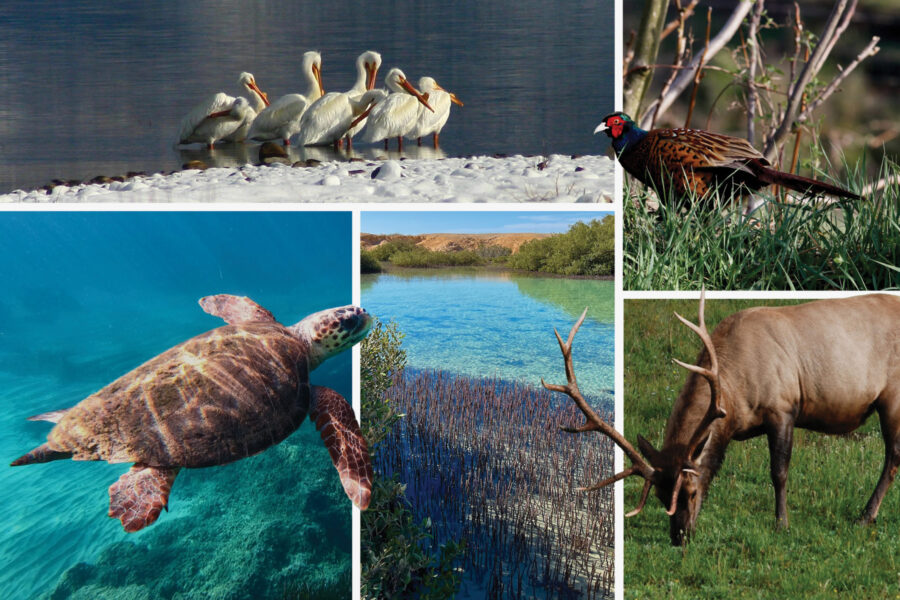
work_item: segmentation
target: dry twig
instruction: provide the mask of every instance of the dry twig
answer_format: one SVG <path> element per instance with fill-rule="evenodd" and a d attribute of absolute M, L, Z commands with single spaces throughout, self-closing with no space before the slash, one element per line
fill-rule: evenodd
<path fill-rule="evenodd" d="M 701 61 L 701 57 L 697 56 L 685 71 L 678 76 L 665 96 L 659 98 L 647 107 L 639 121 L 642 127 L 648 127 L 653 114 L 663 114 L 694 79 L 694 72 Z M 726 23 L 715 37 L 710 42 L 706 55 L 710 60 L 729 42 L 739 28 L 744 18 L 752 7 L 752 3 L 744 2 L 739 2 Z"/>

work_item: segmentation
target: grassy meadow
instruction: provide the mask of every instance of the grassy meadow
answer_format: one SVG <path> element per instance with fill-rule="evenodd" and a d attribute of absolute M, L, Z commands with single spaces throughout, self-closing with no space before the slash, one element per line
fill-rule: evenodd
<path fill-rule="evenodd" d="M 900 186 L 890 185 L 870 193 L 861 200 L 843 200 L 827 205 L 819 203 L 793 204 L 778 202 L 769 191 L 757 195 L 767 201 L 747 219 L 742 214 L 742 205 L 727 198 L 713 198 L 705 203 L 689 202 L 689 209 L 677 209 L 675 199 L 663 199 L 657 211 L 650 210 L 648 202 L 657 200 L 656 194 L 625 176 L 623 260 L 624 288 L 632 290 L 699 289 L 702 284 L 711 289 L 776 290 L 883 289 L 900 287 Z M 868 184 L 862 166 L 847 180 L 833 183 L 858 192 Z M 886 160 L 881 169 L 881 178 L 900 175 L 900 167 Z M 816 178 L 831 181 L 825 174 L 815 173 Z"/>
<path fill-rule="evenodd" d="M 765 436 L 742 442 L 732 442 L 700 512 L 694 536 L 684 549 L 670 546 L 667 514 L 653 494 L 641 514 L 625 520 L 624 580 L 625 598 L 722 598 L 900 598 L 900 483 L 896 483 L 885 496 L 876 525 L 864 527 L 855 524 L 879 477 L 885 455 L 876 414 L 862 428 L 846 436 L 832 436 L 796 429 L 787 487 L 789 530 L 775 530 L 774 493 L 769 474 L 769 457 Z M 701 347 L 700 339 L 674 318 L 673 310 L 696 322 L 698 300 L 625 300 L 624 434 L 634 444 L 639 433 L 659 448 L 670 409 L 686 376 L 686 371 L 671 362 L 672 357 L 693 363 Z M 748 306 L 797 304 L 783 301 L 708 300 L 706 310 L 709 331 L 724 317 Z M 637 505 L 643 480 L 632 476 L 625 481 L 624 503 L 626 512 Z"/>

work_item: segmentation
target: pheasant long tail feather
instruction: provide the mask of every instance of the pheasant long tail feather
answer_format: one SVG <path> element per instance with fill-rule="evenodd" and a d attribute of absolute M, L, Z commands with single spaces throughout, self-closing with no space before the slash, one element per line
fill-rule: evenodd
<path fill-rule="evenodd" d="M 840 187 L 813 179 L 776 170 L 755 161 L 752 165 L 754 172 L 763 183 L 780 185 L 804 194 L 812 193 L 819 194 L 825 194 L 857 200 L 861 199 L 860 196 Z"/>

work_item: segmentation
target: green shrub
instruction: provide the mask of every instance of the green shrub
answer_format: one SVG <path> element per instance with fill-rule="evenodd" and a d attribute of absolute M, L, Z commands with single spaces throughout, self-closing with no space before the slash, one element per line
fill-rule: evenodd
<path fill-rule="evenodd" d="M 375 259 L 382 262 L 391 260 L 393 255 L 398 252 L 410 251 L 418 249 L 417 242 L 417 238 L 400 238 L 394 240 L 382 243 L 371 249 L 371 253 Z"/>
<path fill-rule="evenodd" d="M 392 255 L 391 262 L 394 266 L 419 268 L 432 267 L 459 266 L 474 266 L 484 264 L 484 260 L 475 251 L 461 251 L 445 252 L 433 251 L 422 248 L 417 248 L 413 250 L 398 252 Z"/>
<path fill-rule="evenodd" d="M 461 578 L 452 566 L 461 554 L 461 545 L 450 543 L 435 548 L 429 532 L 431 522 L 416 523 L 404 494 L 404 487 L 396 478 L 386 479 L 375 472 L 370 507 L 362 513 L 361 528 L 362 597 L 368 599 L 399 598 L 403 597 L 437 600 L 449 600 L 457 595 Z M 406 355 L 401 346 L 403 336 L 395 322 L 386 325 L 375 319 L 372 329 L 361 345 L 361 390 L 362 428 L 373 462 L 386 435 L 402 417 L 394 410 L 386 393 L 392 385 L 392 378 L 406 367 Z"/>
<path fill-rule="evenodd" d="M 615 237 L 614 216 L 608 216 L 601 220 L 592 220 L 588 223 L 579 222 L 572 225 L 566 233 L 524 243 L 515 254 L 511 255 L 507 263 L 510 268 L 564 275 L 599 276 L 608 276 L 613 274 L 615 261 Z"/>
<path fill-rule="evenodd" d="M 375 257 L 372 252 L 364 250 L 360 250 L 360 272 L 365 274 L 368 273 L 379 273 L 383 271 L 379 262 Z"/>
<path fill-rule="evenodd" d="M 493 262 L 504 262 L 512 253 L 511 249 L 497 245 L 490 245 L 486 246 L 482 246 L 476 250 L 476 254 L 483 259 Z"/>

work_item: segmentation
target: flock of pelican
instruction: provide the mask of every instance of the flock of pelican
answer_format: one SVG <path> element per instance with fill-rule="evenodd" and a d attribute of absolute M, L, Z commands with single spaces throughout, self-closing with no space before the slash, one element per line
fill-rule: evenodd
<path fill-rule="evenodd" d="M 443 89 L 432 77 L 422 77 L 415 88 L 399 68 L 392 68 L 384 78 L 386 89 L 375 89 L 376 76 L 381 64 L 381 55 L 373 51 L 365 51 L 356 60 L 357 79 L 349 91 L 325 93 L 321 75 L 321 54 L 311 50 L 304 54 L 301 64 L 301 75 L 306 86 L 305 94 L 286 94 L 271 102 L 250 73 L 241 73 L 239 83 L 246 90 L 250 100 L 242 96 L 233 97 L 221 92 L 209 96 L 182 119 L 179 135 L 179 144 L 204 143 L 210 150 L 217 141 L 232 142 L 281 140 L 285 146 L 290 145 L 293 136 L 301 146 L 317 146 L 330 145 L 340 149 L 345 141 L 349 150 L 354 135 L 362 131 L 362 141 L 370 144 L 383 140 L 387 150 L 390 138 L 397 138 L 398 149 L 402 149 L 402 138 L 419 140 L 431 134 L 434 148 L 438 147 L 440 131 L 448 120 L 451 104 L 464 105 L 454 94 Z"/>

